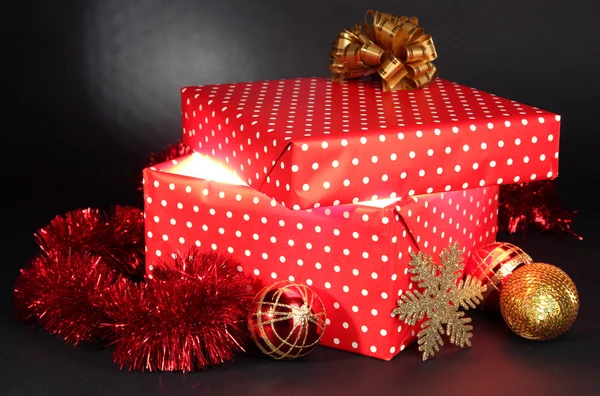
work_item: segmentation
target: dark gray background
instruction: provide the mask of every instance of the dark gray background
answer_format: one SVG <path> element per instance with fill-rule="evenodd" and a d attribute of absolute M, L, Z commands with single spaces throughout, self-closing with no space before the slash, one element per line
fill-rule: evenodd
<path fill-rule="evenodd" d="M 599 352 L 596 285 L 600 278 L 596 248 L 597 198 L 598 102 L 600 60 L 598 27 L 600 4 L 590 0 L 359 1 L 223 0 L 144 0 L 66 1 L 21 1 L 4 10 L 2 74 L 3 107 L 2 180 L 4 248 L 2 287 L 3 366 L 0 370 L 0 385 L 8 389 L 1 394 L 132 394 L 199 395 L 237 392 L 241 394 L 324 394 L 339 391 L 348 394 L 394 394 L 407 391 L 458 394 L 460 390 L 490 394 L 564 394 L 570 389 L 581 395 L 598 388 Z M 477 339 L 471 351 L 449 351 L 422 366 L 416 351 L 410 350 L 388 363 L 321 348 L 305 361 L 285 365 L 246 355 L 239 363 L 196 375 L 123 373 L 110 362 L 110 353 L 73 349 L 42 332 L 31 333 L 14 319 L 10 310 L 11 289 L 19 269 L 35 251 L 31 233 L 57 214 L 79 207 L 109 208 L 113 204 L 141 205 L 139 179 L 151 153 L 180 138 L 179 87 L 186 85 L 328 75 L 328 49 L 340 29 L 362 21 L 367 8 L 417 17 L 434 39 L 440 56 L 436 63 L 442 77 L 563 115 L 559 188 L 567 205 L 580 211 L 575 228 L 587 238 L 582 243 L 568 238 L 532 237 L 521 243 L 533 249 L 529 253 L 567 269 L 580 288 L 583 304 L 580 318 L 568 336 L 549 344 L 530 343 L 512 336 L 500 321 L 480 317 L 476 325 Z"/>

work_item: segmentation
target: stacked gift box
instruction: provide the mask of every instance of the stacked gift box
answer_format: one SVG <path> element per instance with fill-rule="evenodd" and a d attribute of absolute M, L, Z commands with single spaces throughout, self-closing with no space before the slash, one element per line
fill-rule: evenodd
<path fill-rule="evenodd" d="M 391 315 L 399 295 L 415 287 L 407 273 L 411 252 L 421 251 L 435 257 L 450 244 L 458 243 L 467 258 L 479 247 L 496 240 L 499 185 L 556 178 L 558 170 L 560 116 L 439 78 L 419 90 L 384 92 L 380 82 L 369 78 L 338 83 L 322 78 L 302 78 L 285 80 L 184 87 L 181 91 L 182 103 L 183 140 L 195 152 L 144 170 L 147 272 L 151 277 L 154 263 L 194 247 L 202 251 L 216 251 L 232 256 L 239 265 L 238 270 L 254 276 L 264 284 L 287 279 L 308 285 L 322 298 L 327 314 L 327 327 L 320 344 L 388 361 L 416 339 L 417 327 L 406 326 Z"/>

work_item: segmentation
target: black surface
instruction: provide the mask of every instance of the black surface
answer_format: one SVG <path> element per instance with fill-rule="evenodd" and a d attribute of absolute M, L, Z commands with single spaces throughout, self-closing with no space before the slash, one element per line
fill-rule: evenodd
<path fill-rule="evenodd" d="M 597 149 L 600 138 L 597 128 L 600 60 L 597 29 L 600 3 L 589 0 L 366 1 L 354 0 L 303 1 L 229 0 L 201 1 L 119 0 L 62 2 L 34 1 L 13 2 L 4 8 L 2 57 L 3 133 L 0 155 L 2 213 L 1 342 L 0 395 L 75 395 L 350 394 L 518 394 L 583 395 L 600 393 L 600 339 L 598 242 Z M 11 291 L 18 271 L 36 251 L 31 234 L 57 214 L 79 207 L 108 208 L 115 204 L 141 205 L 140 175 L 151 153 L 180 138 L 179 87 L 185 85 L 328 75 L 328 48 L 340 29 L 361 21 L 367 8 L 418 16 L 426 31 L 433 35 L 440 58 L 435 62 L 443 77 L 562 115 L 559 191 L 569 207 L 581 210 L 574 228 L 586 238 L 583 242 L 569 237 L 531 237 L 519 242 L 536 260 L 552 262 L 566 270 L 578 285 L 582 298 L 581 315 L 568 335 L 549 343 L 528 342 L 511 334 L 497 316 L 476 315 L 473 348 L 461 351 L 447 345 L 437 357 L 424 363 L 413 346 L 389 363 L 321 347 L 302 361 L 283 363 L 255 354 L 241 356 L 235 363 L 194 374 L 164 373 L 146 374 L 122 372 L 112 363 L 110 351 L 74 349 L 42 331 L 33 332 L 14 318 L 11 309 Z"/>
<path fill-rule="evenodd" d="M 600 268 L 597 264 L 597 240 L 592 232 L 587 232 L 589 239 L 582 241 L 567 237 L 532 237 L 511 239 L 530 253 L 536 260 L 554 263 L 567 271 L 578 287 L 582 303 L 579 315 L 574 325 L 564 336 L 549 342 L 527 341 L 510 332 L 498 314 L 472 312 L 474 331 L 473 346 L 467 350 L 446 345 L 434 357 L 422 363 L 420 351 L 413 345 L 388 362 L 322 347 L 302 359 L 289 362 L 276 361 L 252 349 L 247 354 L 238 356 L 235 361 L 203 372 L 187 373 L 141 373 L 120 371 L 113 361 L 109 350 L 86 350 L 65 345 L 56 338 L 42 331 L 31 331 L 9 316 L 2 317 L 4 363 L 0 375 L 4 395 L 165 395 L 169 396 L 202 395 L 394 395 L 398 394 L 447 395 L 592 395 L 600 393 L 600 319 L 598 315 L 598 283 L 600 279 Z"/>

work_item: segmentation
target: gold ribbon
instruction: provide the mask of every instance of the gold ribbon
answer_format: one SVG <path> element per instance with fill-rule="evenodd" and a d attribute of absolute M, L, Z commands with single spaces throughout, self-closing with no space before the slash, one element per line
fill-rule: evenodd
<path fill-rule="evenodd" d="M 332 45 L 330 53 L 330 70 L 333 74 L 333 80 L 342 82 L 346 79 L 358 78 L 376 73 L 381 77 L 384 91 L 405 90 L 414 90 L 431 84 L 438 77 L 438 72 L 432 62 L 437 58 L 437 53 L 431 36 L 425 34 L 423 29 L 419 26 L 417 17 L 398 16 L 377 11 L 370 10 L 366 12 L 364 25 L 357 24 L 354 28 L 342 30 L 336 40 Z M 367 21 L 368 17 L 373 17 L 372 25 Z"/>

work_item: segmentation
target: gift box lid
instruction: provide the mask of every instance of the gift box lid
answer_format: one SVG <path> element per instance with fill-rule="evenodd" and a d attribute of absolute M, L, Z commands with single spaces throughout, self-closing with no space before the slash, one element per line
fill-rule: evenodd
<path fill-rule="evenodd" d="M 325 78 L 299 78 L 295 79 L 183 87 L 182 95 L 183 141 L 194 150 L 214 157 L 227 164 L 249 185 L 290 208 L 298 210 L 321 206 L 432 193 L 509 183 L 555 178 L 558 172 L 560 116 L 543 110 L 439 78 L 427 87 L 412 91 L 384 92 L 378 80 L 364 79 L 335 83 Z"/>

